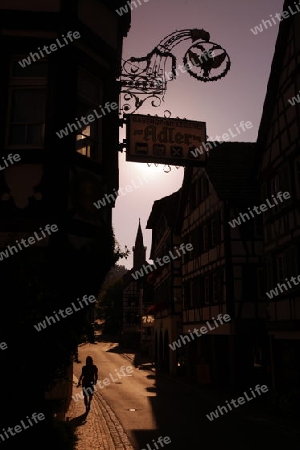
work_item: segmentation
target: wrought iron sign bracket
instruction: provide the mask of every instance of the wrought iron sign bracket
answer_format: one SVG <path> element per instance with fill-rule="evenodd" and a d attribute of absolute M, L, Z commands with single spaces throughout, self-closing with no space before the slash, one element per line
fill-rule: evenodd
<path fill-rule="evenodd" d="M 193 29 L 189 30 L 180 30 L 174 32 L 162 39 L 154 49 L 144 57 L 132 57 L 125 61 L 122 66 L 122 73 L 119 81 L 121 89 L 120 96 L 120 104 L 122 105 L 120 111 L 121 116 L 135 112 L 150 98 L 152 107 L 159 107 L 164 100 L 165 95 L 167 88 L 167 82 L 176 79 L 177 73 L 176 69 L 177 59 L 171 51 L 174 47 L 185 40 L 191 40 L 192 44 L 186 52 L 183 58 L 184 66 L 189 75 L 203 82 L 217 81 L 226 75 L 232 65 L 228 53 L 218 44 L 210 41 L 210 34 L 203 29 Z M 123 126 L 123 119 L 120 119 Z M 171 72 L 166 71 L 171 68 Z"/>
<path fill-rule="evenodd" d="M 124 138 L 122 143 L 119 143 L 119 150 L 122 154 L 125 148 L 126 151 L 127 147 L 128 144 L 126 138 L 125 140 Z"/>

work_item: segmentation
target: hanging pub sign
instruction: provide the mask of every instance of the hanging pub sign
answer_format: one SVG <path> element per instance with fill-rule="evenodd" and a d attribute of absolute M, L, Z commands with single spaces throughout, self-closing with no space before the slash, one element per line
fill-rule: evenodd
<path fill-rule="evenodd" d="M 155 116 L 132 114 L 126 116 L 126 145 L 127 149 L 126 156 L 127 161 L 147 163 L 165 164 L 169 165 L 182 166 L 192 165 L 199 166 L 204 166 L 206 159 L 205 145 L 206 139 L 206 123 L 184 119 L 153 117 Z"/>

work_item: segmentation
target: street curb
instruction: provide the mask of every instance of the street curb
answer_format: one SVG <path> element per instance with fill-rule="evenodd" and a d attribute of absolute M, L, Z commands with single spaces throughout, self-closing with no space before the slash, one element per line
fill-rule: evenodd
<path fill-rule="evenodd" d="M 153 367 L 145 368 L 143 367 L 143 363 L 139 364 L 140 365 L 135 366 L 138 370 L 142 370 L 151 372 L 155 372 L 156 371 L 155 367 L 151 366 Z M 133 358 L 131 358 L 128 354 L 124 353 L 119 353 L 123 358 L 128 360 L 133 365 L 134 365 Z"/>

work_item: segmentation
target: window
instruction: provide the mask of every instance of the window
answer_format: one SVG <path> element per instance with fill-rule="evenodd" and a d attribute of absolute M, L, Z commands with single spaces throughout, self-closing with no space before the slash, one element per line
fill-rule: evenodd
<path fill-rule="evenodd" d="M 187 309 L 189 309 L 191 304 L 191 300 L 190 295 L 191 294 L 190 289 L 190 284 L 189 282 L 185 282 L 183 287 L 184 293 L 184 307 Z"/>
<path fill-rule="evenodd" d="M 87 123 L 89 124 L 80 129 L 76 136 L 76 152 L 99 162 L 101 161 L 101 136 L 102 118 L 98 118 L 97 113 L 99 116 L 103 115 L 99 107 L 102 101 L 102 89 L 101 82 L 85 71 L 79 68 L 78 75 L 78 90 L 77 113 L 78 118 L 87 117 L 90 113 L 95 117 L 94 121 Z M 96 110 L 96 115 L 94 110 Z"/>
<path fill-rule="evenodd" d="M 191 211 L 193 211 L 196 207 L 196 183 L 192 183 L 191 185 L 190 198 L 190 203 Z"/>
<path fill-rule="evenodd" d="M 279 170 L 280 180 L 280 187 L 283 192 L 288 191 L 286 192 L 291 192 L 290 181 L 290 168 L 288 164 L 286 164 L 282 166 L 283 167 Z"/>
<path fill-rule="evenodd" d="M 196 202 L 198 206 L 200 204 L 202 200 L 201 191 L 201 178 L 198 178 L 196 182 Z"/>
<path fill-rule="evenodd" d="M 210 223 L 211 229 L 211 241 L 212 247 L 216 246 L 218 242 L 218 237 L 217 220 L 214 218 L 213 218 Z"/>
<path fill-rule="evenodd" d="M 129 326 L 135 325 L 139 323 L 139 315 L 133 312 L 128 312 L 126 315 L 126 321 Z"/>
<path fill-rule="evenodd" d="M 220 291 L 220 303 L 224 302 L 224 290 L 225 282 L 224 284 L 225 274 L 225 268 L 223 267 L 219 269 L 220 277 L 220 287 L 219 285 Z"/>
<path fill-rule="evenodd" d="M 18 61 L 20 61 L 28 55 L 15 57 L 12 61 L 11 66 L 11 78 L 21 80 L 27 79 L 29 83 L 31 79 L 47 79 L 48 73 L 48 63 L 45 59 L 36 61 L 28 66 L 22 67 L 21 66 Z"/>
<path fill-rule="evenodd" d="M 44 144 L 45 121 L 47 89 L 47 81 L 48 63 L 44 61 L 42 62 L 37 61 L 29 66 L 23 68 L 17 63 L 23 57 L 18 57 L 18 60 L 11 61 L 11 69 L 9 85 L 9 100 L 8 129 L 6 139 L 6 146 L 16 148 L 43 148 Z"/>
<path fill-rule="evenodd" d="M 265 237 L 266 243 L 267 243 L 271 242 L 272 238 L 272 235 L 271 224 L 266 224 L 265 226 L 264 224 Z"/>
<path fill-rule="evenodd" d="M 203 183 L 201 182 L 203 182 L 203 178 L 199 178 L 198 181 L 197 186 L 197 190 L 198 204 L 202 202 L 203 198 L 203 191 L 202 187 Z"/>
<path fill-rule="evenodd" d="M 290 277 L 294 276 L 298 274 L 297 264 L 296 251 L 294 247 L 290 248 L 284 252 L 285 275 L 285 277 Z"/>
<path fill-rule="evenodd" d="M 198 178 L 197 187 L 197 204 L 203 201 L 209 194 L 209 183 L 208 179 L 204 176 L 202 176 L 199 180 Z"/>
<path fill-rule="evenodd" d="M 275 199 L 277 194 L 281 189 L 280 186 L 280 180 L 278 175 L 271 180 L 271 195 L 274 195 Z M 271 210 L 274 214 L 274 212 L 278 212 L 280 208 L 279 204 L 281 203 L 277 199 L 278 205 L 274 206 L 272 210 Z M 273 203 L 273 199 L 274 198 L 270 199 L 271 203 Z"/>
<path fill-rule="evenodd" d="M 298 196 L 299 199 L 300 197 L 300 159 L 298 159 L 297 161 L 296 159 L 295 170 L 295 181 L 296 189 Z"/>
<path fill-rule="evenodd" d="M 193 248 L 190 252 L 191 259 L 195 258 L 195 257 L 199 256 L 199 235 L 198 228 L 196 228 L 192 231 L 191 236 L 191 242 L 193 246 Z"/>
<path fill-rule="evenodd" d="M 200 305 L 200 278 L 199 276 L 194 279 L 192 288 L 193 298 L 193 306 L 195 307 L 199 307 Z"/>
<path fill-rule="evenodd" d="M 194 241 L 195 233 L 193 230 L 189 235 L 185 236 L 184 241 L 185 245 L 189 244 L 190 242 L 193 246 L 193 248 L 191 251 L 187 251 L 183 256 L 183 262 L 186 263 L 193 259 L 195 254 L 195 243 Z"/>
<path fill-rule="evenodd" d="M 267 183 L 263 183 L 262 186 L 262 193 L 263 199 L 261 200 L 265 201 L 268 197 L 269 198 L 271 194 L 270 193 L 270 185 Z"/>
<path fill-rule="evenodd" d="M 256 237 L 263 237 L 263 218 L 261 213 L 260 215 L 255 217 L 254 222 L 255 225 Z"/>
<path fill-rule="evenodd" d="M 268 187 L 266 183 L 265 182 L 262 186 L 262 199 L 264 203 L 266 200 L 267 199 L 271 200 L 268 191 Z M 270 215 L 270 210 L 268 207 L 266 211 L 262 213 L 263 219 L 266 220 Z"/>
<path fill-rule="evenodd" d="M 258 294 L 258 277 L 257 268 L 256 264 L 254 264 L 246 263 L 242 268 L 242 299 L 240 300 L 248 301 L 252 301 L 257 298 Z"/>
<path fill-rule="evenodd" d="M 206 251 L 209 249 L 209 238 L 208 225 L 203 225 L 203 250 Z"/>
<path fill-rule="evenodd" d="M 284 261 L 283 254 L 277 256 L 277 278 L 278 282 L 283 282 L 283 281 L 285 277 L 284 265 Z"/>
<path fill-rule="evenodd" d="M 258 268 L 258 296 L 259 298 L 263 297 L 267 289 L 266 284 L 266 277 L 263 268 Z"/>
<path fill-rule="evenodd" d="M 95 122 L 92 122 L 85 126 L 77 133 L 76 138 L 76 151 L 81 154 L 90 158 L 95 153 L 96 149 L 96 142 L 95 138 L 96 134 L 96 129 Z M 87 116 L 91 111 L 86 111 L 86 106 L 82 103 L 78 101 L 78 117 Z"/>
<path fill-rule="evenodd" d="M 203 226 L 199 226 L 198 228 L 197 237 L 197 254 L 198 256 L 202 254 L 203 252 Z"/>
<path fill-rule="evenodd" d="M 277 192 L 280 190 L 280 186 L 279 177 L 277 174 L 271 181 L 271 194 L 275 196 L 276 196 Z"/>
<path fill-rule="evenodd" d="M 209 304 L 210 300 L 210 288 L 209 278 L 207 275 L 204 279 L 204 292 L 205 304 Z"/>
<path fill-rule="evenodd" d="M 204 278 L 203 275 L 200 279 L 200 304 L 203 305 L 205 304 L 205 287 Z"/>
<path fill-rule="evenodd" d="M 189 303 L 190 308 L 193 308 L 194 306 L 194 286 L 195 284 L 194 279 L 191 279 L 190 284 L 190 305 Z"/>
<path fill-rule="evenodd" d="M 283 226 L 283 233 L 288 232 L 290 230 L 289 223 L 289 213 L 285 214 L 282 218 Z"/>
<path fill-rule="evenodd" d="M 213 292 L 212 299 L 213 303 L 218 303 L 220 300 L 220 279 L 220 273 L 215 272 L 214 274 L 213 272 Z"/>
<path fill-rule="evenodd" d="M 131 296 L 129 296 L 128 299 L 128 307 L 131 308 L 137 308 L 138 306 L 138 298 Z"/>
<path fill-rule="evenodd" d="M 274 280 L 273 267 L 273 263 L 271 255 L 266 258 L 266 287 L 268 290 L 273 289 L 274 285 Z"/>
<path fill-rule="evenodd" d="M 207 178 L 205 176 L 203 179 L 203 195 L 204 199 L 208 197 L 209 195 L 209 182 Z"/>
<path fill-rule="evenodd" d="M 221 303 L 223 300 L 223 289 L 222 285 L 223 281 L 223 272 L 222 268 L 218 268 L 212 275 L 212 292 L 211 299 L 213 303 Z"/>

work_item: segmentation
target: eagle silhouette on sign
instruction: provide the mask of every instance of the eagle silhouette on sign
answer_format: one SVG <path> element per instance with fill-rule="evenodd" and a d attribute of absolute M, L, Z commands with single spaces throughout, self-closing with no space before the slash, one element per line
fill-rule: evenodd
<path fill-rule="evenodd" d="M 177 30 L 161 40 L 159 44 L 150 52 L 146 56 L 140 57 L 131 57 L 123 63 L 122 70 L 122 74 L 119 80 L 121 85 L 121 108 L 126 114 L 133 113 L 143 105 L 146 100 L 152 98 L 151 105 L 158 108 L 164 100 L 167 84 L 166 71 L 167 65 L 171 60 L 172 80 L 176 78 L 176 67 L 177 59 L 172 52 L 173 48 L 185 40 L 192 40 L 192 46 L 188 49 L 183 58 L 184 64 L 188 73 L 195 78 L 204 82 L 215 81 L 225 76 L 230 69 L 231 64 L 230 59 L 226 51 L 219 45 L 210 41 L 210 34 L 203 29 Z"/>

